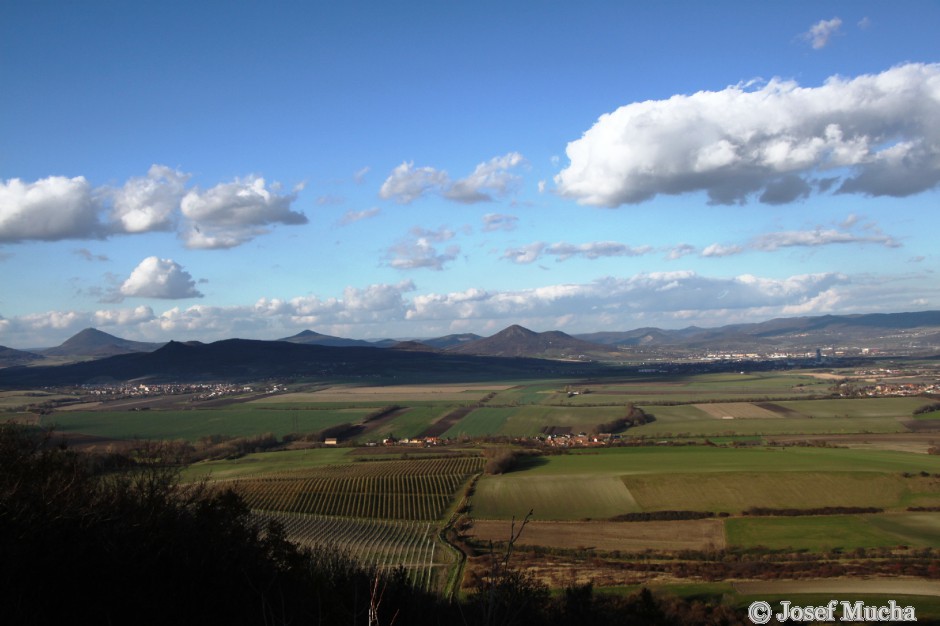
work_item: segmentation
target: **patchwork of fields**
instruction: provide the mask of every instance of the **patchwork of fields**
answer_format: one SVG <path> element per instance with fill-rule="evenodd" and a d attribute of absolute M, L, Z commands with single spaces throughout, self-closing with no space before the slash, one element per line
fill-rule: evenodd
<path fill-rule="evenodd" d="M 287 441 L 338 428 L 341 446 L 260 453 L 195 464 L 184 471 L 185 479 L 208 479 L 238 489 L 258 517 L 281 522 L 291 539 L 303 545 L 334 545 L 382 568 L 405 564 L 413 580 L 431 589 L 450 587 L 463 559 L 441 537 L 442 530 L 462 513 L 468 538 L 481 542 L 505 541 L 511 520 L 533 515 L 518 545 L 596 554 L 728 550 L 795 550 L 818 554 L 855 549 L 940 549 L 940 511 L 940 475 L 940 455 L 926 453 L 940 445 L 940 412 L 914 414 L 934 399 L 917 397 L 847 399 L 828 397 L 833 378 L 787 372 L 708 374 L 682 377 L 650 375 L 615 381 L 527 381 L 458 385 L 322 386 L 262 397 L 248 397 L 210 406 L 166 397 L 150 405 L 146 399 L 109 407 L 87 403 L 29 417 L 67 436 L 95 437 L 98 445 L 138 439 L 184 439 L 196 446 L 206 437 L 246 437 L 267 433 Z M 631 403 L 642 409 L 651 419 L 618 433 L 630 446 L 564 450 L 562 454 L 522 457 L 511 472 L 484 476 L 480 444 L 470 438 L 536 438 L 548 433 L 590 433 L 627 415 Z M 381 446 L 356 450 L 345 438 L 374 443 L 390 436 L 422 440 L 433 435 L 452 440 L 448 446 L 402 448 L 383 456 Z M 874 507 L 885 512 L 758 517 L 745 514 L 754 507 L 774 509 L 823 509 L 827 507 Z M 67 402 L 69 395 L 43 392 L 6 392 L 0 396 L 0 408 L 14 414 L 39 399 Z M 611 521 L 626 514 L 659 514 L 666 511 L 708 512 L 714 517 L 673 521 Z"/>

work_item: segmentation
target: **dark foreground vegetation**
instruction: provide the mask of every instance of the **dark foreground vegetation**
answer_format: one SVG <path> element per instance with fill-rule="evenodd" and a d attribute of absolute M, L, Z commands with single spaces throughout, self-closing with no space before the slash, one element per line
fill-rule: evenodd
<path fill-rule="evenodd" d="M 373 625 L 580 624 L 593 619 L 605 624 L 744 624 L 743 616 L 726 607 L 674 599 L 658 599 L 645 590 L 628 596 L 597 595 L 590 584 L 573 586 L 556 596 L 510 563 L 510 552 L 496 559 L 473 593 L 459 600 L 443 598 L 411 586 L 404 571 L 379 572 L 361 566 L 343 554 L 328 550 L 302 550 L 287 541 L 278 526 L 256 524 L 244 502 L 231 491 L 179 483 L 173 455 L 157 446 L 131 456 L 88 456 L 56 443 L 47 433 L 2 423 L 0 437 L 0 622 L 9 624 L 118 623 L 153 624 L 313 624 Z"/>

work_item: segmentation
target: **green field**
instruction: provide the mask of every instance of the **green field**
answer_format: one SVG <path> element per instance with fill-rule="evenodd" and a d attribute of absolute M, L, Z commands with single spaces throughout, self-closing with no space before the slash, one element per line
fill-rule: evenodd
<path fill-rule="evenodd" d="M 725 521 L 726 534 L 729 545 L 750 548 L 761 546 L 774 549 L 806 549 L 812 551 L 850 550 L 856 548 L 908 546 L 917 547 L 940 547 L 940 513 L 899 513 L 879 515 L 845 515 L 790 517 L 754 517 L 730 518 Z"/>
<path fill-rule="evenodd" d="M 623 476 L 623 481 L 642 510 L 652 511 L 676 509 L 680 505 L 689 510 L 738 513 L 752 507 L 779 508 L 812 508 L 846 506 L 897 508 L 909 506 L 934 506 L 940 503 L 936 479 L 915 477 L 906 478 L 896 473 L 883 473 L 832 471 L 826 472 L 808 471 L 684 473 Z"/>
<path fill-rule="evenodd" d="M 571 475 L 553 476 L 548 480 L 538 476 L 528 477 L 517 477 L 511 473 L 503 476 L 488 476 L 478 482 L 476 492 L 472 500 L 472 516 L 482 519 L 522 519 L 531 509 L 535 520 L 605 519 L 618 514 L 640 510 L 630 493 L 616 476 L 597 476 L 586 480 L 583 476 Z"/>
<path fill-rule="evenodd" d="M 638 510 L 693 510 L 738 512 L 753 506 L 777 508 L 812 508 L 824 506 L 872 506 L 895 508 L 914 505 L 931 506 L 940 504 L 938 478 L 902 477 L 901 472 L 940 472 L 940 457 L 897 452 L 827 448 L 716 448 L 700 446 L 615 448 L 531 459 L 518 469 L 500 476 L 484 476 L 478 483 L 472 514 L 482 519 L 502 519 L 534 510 L 536 519 L 565 519 L 601 518 Z"/>
<path fill-rule="evenodd" d="M 128 411 L 90 411 L 58 412 L 43 419 L 43 426 L 54 425 L 57 431 L 68 433 L 79 433 L 117 439 L 151 438 L 158 439 L 165 438 L 195 441 L 202 437 L 211 435 L 247 436 L 270 432 L 279 437 L 291 433 L 317 432 L 334 425 L 358 421 L 374 409 L 364 408 L 345 408 L 322 410 L 286 410 L 251 408 L 241 406 L 218 409 Z"/>

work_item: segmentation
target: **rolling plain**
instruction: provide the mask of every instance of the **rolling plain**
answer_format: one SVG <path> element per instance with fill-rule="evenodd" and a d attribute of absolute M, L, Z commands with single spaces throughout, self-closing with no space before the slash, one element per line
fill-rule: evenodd
<path fill-rule="evenodd" d="M 308 545 L 330 544 L 381 567 L 405 566 L 413 583 L 449 594 L 472 588 L 488 556 L 506 551 L 513 529 L 523 531 L 512 543 L 514 563 L 554 588 L 591 581 L 601 593 L 621 593 L 644 585 L 658 591 L 742 606 L 757 591 L 773 597 L 776 583 L 794 602 L 834 581 L 853 594 L 876 598 L 873 580 L 907 595 L 925 616 L 940 616 L 936 582 L 940 575 L 940 411 L 926 411 L 937 399 L 928 395 L 844 395 L 844 381 L 861 380 L 857 370 L 794 370 L 783 371 L 637 375 L 606 379 L 544 379 L 422 385 L 293 384 L 260 394 L 256 388 L 207 402 L 185 393 L 132 393 L 91 401 L 87 389 L 68 388 L 2 392 L 0 406 L 12 418 L 52 428 L 76 447 L 100 451 L 138 445 L 141 440 L 173 440 L 188 453 L 184 479 L 236 487 L 259 518 L 280 520 L 292 541 Z M 493 473 L 487 462 L 499 449 L 513 454 L 510 468 Z M 911 363 L 905 376 L 935 377 L 934 364 Z M 863 378 L 881 384 L 899 374 L 873 371 Z M 624 423 L 631 406 L 639 409 L 645 419 Z M 232 441 L 242 443 L 237 452 L 217 453 Z"/>

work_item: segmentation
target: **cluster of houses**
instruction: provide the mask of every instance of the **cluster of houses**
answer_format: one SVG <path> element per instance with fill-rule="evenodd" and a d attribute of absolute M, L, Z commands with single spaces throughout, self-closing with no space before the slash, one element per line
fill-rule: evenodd
<path fill-rule="evenodd" d="M 277 383 L 272 383 L 261 389 L 249 385 L 226 383 L 126 383 L 109 385 L 92 385 L 84 386 L 81 390 L 82 395 L 111 399 L 141 397 L 154 397 L 159 396 L 192 394 L 194 400 L 206 400 L 225 396 L 259 392 L 270 393 L 286 391 L 286 387 Z"/>

